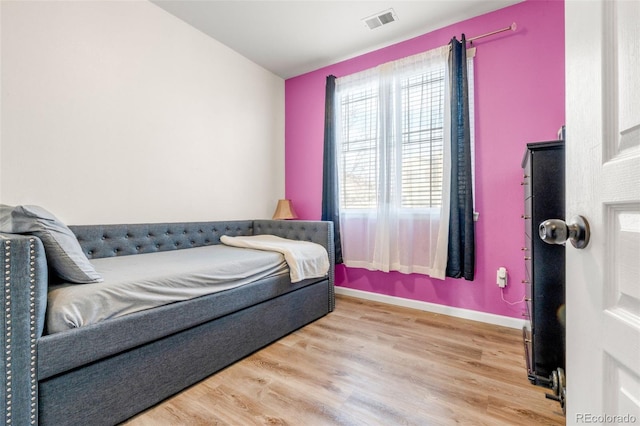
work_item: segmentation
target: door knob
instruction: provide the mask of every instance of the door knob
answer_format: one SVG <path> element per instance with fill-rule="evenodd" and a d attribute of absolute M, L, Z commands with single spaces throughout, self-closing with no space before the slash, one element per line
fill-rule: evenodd
<path fill-rule="evenodd" d="M 579 249 L 585 248 L 588 244 L 590 236 L 590 229 L 588 221 L 582 216 L 575 216 L 567 223 L 560 219 L 550 219 L 543 222 L 539 225 L 539 235 L 542 240 L 549 244 L 557 244 L 562 245 L 569 239 L 573 246 Z"/>

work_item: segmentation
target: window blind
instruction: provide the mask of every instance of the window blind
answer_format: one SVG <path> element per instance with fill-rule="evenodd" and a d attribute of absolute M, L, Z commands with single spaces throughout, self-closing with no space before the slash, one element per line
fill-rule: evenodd
<path fill-rule="evenodd" d="M 400 78 L 393 95 L 401 101 L 400 133 L 401 140 L 398 165 L 401 178 L 399 187 L 401 208 L 412 209 L 434 208 L 441 205 L 444 158 L 443 136 L 445 87 L 445 68 L 441 66 Z M 378 149 L 379 129 L 379 106 L 380 96 L 377 85 L 361 85 L 341 95 L 339 101 L 341 105 L 341 157 L 342 179 L 340 183 L 341 199 L 341 209 L 375 209 L 377 198 L 377 186 L 380 170 Z M 471 133 L 473 138 L 473 59 L 468 59 Z"/>

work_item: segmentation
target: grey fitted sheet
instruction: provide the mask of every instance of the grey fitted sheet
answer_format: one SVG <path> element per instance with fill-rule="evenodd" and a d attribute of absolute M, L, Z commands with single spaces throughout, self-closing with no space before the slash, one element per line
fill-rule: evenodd
<path fill-rule="evenodd" d="M 288 267 L 281 253 L 217 245 L 152 253 L 96 259 L 90 260 L 105 281 L 93 284 L 72 284 L 64 283 L 51 286 L 48 294 L 47 323 L 48 334 L 55 333 L 167 304 L 190 299 L 243 285 L 270 276 L 288 273 Z"/>

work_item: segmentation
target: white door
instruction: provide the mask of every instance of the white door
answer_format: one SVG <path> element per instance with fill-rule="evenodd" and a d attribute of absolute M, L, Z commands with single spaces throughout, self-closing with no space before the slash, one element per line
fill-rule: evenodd
<path fill-rule="evenodd" d="M 575 215 L 585 216 L 591 224 L 591 241 L 585 249 L 578 250 L 568 243 L 566 250 L 567 357 L 566 362 L 567 392 L 567 424 L 640 424 L 640 0 L 608 0 L 586 1 L 567 0 L 565 4 L 566 38 L 566 110 L 567 114 L 566 149 L 566 215 L 568 219 Z"/>

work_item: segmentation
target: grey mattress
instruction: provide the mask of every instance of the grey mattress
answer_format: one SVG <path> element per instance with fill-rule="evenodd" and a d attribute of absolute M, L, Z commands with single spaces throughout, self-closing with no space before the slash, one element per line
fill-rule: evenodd
<path fill-rule="evenodd" d="M 218 245 L 201 247 L 135 255 L 103 258 L 90 260 L 96 269 L 104 277 L 104 282 L 92 284 L 72 284 L 64 283 L 51 286 L 48 296 L 47 328 L 50 334 L 97 323 L 101 321 L 171 303 L 190 299 L 243 285 L 270 276 L 289 273 L 283 255 L 279 253 Z"/>

